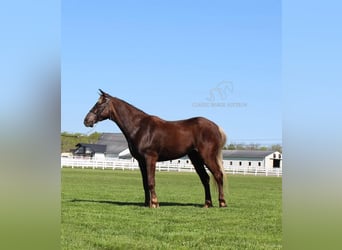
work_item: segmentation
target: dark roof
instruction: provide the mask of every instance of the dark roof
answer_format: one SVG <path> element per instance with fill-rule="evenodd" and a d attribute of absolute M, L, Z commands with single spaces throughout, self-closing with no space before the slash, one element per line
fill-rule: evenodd
<path fill-rule="evenodd" d="M 278 151 L 270 151 L 252 150 L 224 150 L 222 151 L 223 157 L 223 159 L 232 158 L 263 158 L 267 156 L 276 152 Z"/>
<path fill-rule="evenodd" d="M 107 146 L 106 151 L 107 154 L 111 154 L 117 156 L 119 153 L 128 148 L 128 145 L 126 139 L 122 133 L 102 133 L 98 141 L 98 144 L 102 144 Z"/>
<path fill-rule="evenodd" d="M 89 144 L 83 143 L 79 143 L 75 146 L 79 148 L 80 147 L 87 147 L 91 149 L 94 153 L 105 153 L 106 151 L 106 145 L 96 144 Z"/>

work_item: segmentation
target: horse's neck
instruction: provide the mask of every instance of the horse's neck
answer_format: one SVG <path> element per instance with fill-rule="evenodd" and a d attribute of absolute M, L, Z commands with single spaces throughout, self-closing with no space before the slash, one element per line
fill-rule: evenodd
<path fill-rule="evenodd" d="M 112 109 L 113 109 L 112 113 L 111 118 L 119 127 L 124 134 L 128 139 L 133 138 L 133 137 L 137 131 L 137 130 L 140 126 L 140 121 L 148 115 L 142 111 L 117 98 L 113 98 L 112 105 L 113 105 Z"/>

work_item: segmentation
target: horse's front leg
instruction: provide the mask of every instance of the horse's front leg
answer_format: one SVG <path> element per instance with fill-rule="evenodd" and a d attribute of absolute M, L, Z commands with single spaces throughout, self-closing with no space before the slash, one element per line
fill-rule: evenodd
<path fill-rule="evenodd" d="M 144 205 L 147 206 L 151 205 L 150 204 L 150 193 L 148 183 L 147 172 L 146 168 L 146 164 L 144 160 L 140 161 L 139 162 L 139 166 L 142 176 L 143 185 L 145 196 L 145 201 Z"/>
<path fill-rule="evenodd" d="M 150 194 L 150 208 L 155 208 L 159 207 L 159 205 L 157 197 L 155 190 L 155 173 L 157 157 L 159 156 L 152 154 L 148 154 L 150 155 L 145 156 L 146 164 L 147 177 L 148 181 L 148 186 Z"/>

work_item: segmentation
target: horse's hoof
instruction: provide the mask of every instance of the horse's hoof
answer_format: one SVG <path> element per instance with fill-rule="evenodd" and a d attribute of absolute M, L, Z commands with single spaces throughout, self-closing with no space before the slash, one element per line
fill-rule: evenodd
<path fill-rule="evenodd" d="M 206 201 L 204 205 L 204 208 L 208 208 L 213 207 L 212 202 L 210 201 Z"/>
<path fill-rule="evenodd" d="M 159 208 L 159 203 L 151 203 L 149 207 L 152 208 Z"/>
<path fill-rule="evenodd" d="M 219 208 L 227 207 L 227 204 L 224 202 L 220 202 L 219 206 L 221 207 Z"/>

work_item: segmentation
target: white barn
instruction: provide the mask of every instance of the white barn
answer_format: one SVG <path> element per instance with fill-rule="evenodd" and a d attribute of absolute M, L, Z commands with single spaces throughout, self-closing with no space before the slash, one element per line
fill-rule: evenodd
<path fill-rule="evenodd" d="M 282 169 L 282 155 L 280 152 L 276 151 L 244 150 L 223 150 L 223 158 L 225 167 L 245 167 L 256 168 L 260 169 L 269 170 L 277 168 Z"/>

